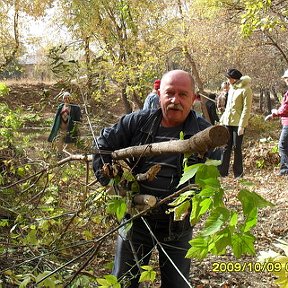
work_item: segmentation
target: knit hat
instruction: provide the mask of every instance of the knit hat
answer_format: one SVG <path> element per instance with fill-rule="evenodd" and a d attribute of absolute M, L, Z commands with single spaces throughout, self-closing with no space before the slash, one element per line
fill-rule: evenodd
<path fill-rule="evenodd" d="M 228 69 L 225 76 L 228 78 L 232 78 L 233 79 L 238 80 L 242 77 L 242 73 L 239 70 L 235 69 Z"/>
<path fill-rule="evenodd" d="M 156 90 L 160 89 L 160 86 L 161 80 L 158 79 L 154 81 L 154 89 Z"/>
<path fill-rule="evenodd" d="M 282 77 L 283 78 L 288 78 L 288 68 L 284 73 Z"/>

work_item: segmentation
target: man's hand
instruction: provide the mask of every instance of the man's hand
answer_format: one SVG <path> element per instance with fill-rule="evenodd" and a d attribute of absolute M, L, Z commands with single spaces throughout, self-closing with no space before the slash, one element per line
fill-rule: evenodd
<path fill-rule="evenodd" d="M 122 167 L 119 165 L 115 163 L 113 164 L 108 163 L 104 163 L 103 167 L 95 172 L 96 177 L 99 182 L 102 186 L 105 186 L 109 184 L 110 180 L 110 179 L 114 178 L 118 175 L 121 177 L 123 173 Z"/>
<path fill-rule="evenodd" d="M 238 136 L 240 136 L 244 134 L 244 128 L 240 126 L 238 128 L 238 133 L 237 131 Z"/>
<path fill-rule="evenodd" d="M 271 111 L 273 116 L 274 114 L 275 116 L 278 115 L 278 110 L 276 109 L 272 109 Z"/>

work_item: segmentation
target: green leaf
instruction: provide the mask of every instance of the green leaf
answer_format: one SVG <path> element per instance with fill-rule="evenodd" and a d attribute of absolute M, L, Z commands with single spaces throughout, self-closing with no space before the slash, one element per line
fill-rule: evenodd
<path fill-rule="evenodd" d="M 32 280 L 31 276 L 26 276 L 21 283 L 20 282 L 19 288 L 25 288 Z"/>
<path fill-rule="evenodd" d="M 210 197 L 215 195 L 215 194 L 218 190 L 212 187 L 206 187 L 202 189 L 198 195 L 204 197 Z"/>
<path fill-rule="evenodd" d="M 242 233 L 244 234 L 237 233 L 233 233 L 231 236 L 231 243 L 233 252 L 236 258 L 240 258 L 241 256 L 246 254 L 249 255 L 254 255 L 255 253 L 254 245 L 255 237 L 249 233 Z"/>
<path fill-rule="evenodd" d="M 148 271 L 150 271 L 154 269 L 152 266 L 148 265 L 145 265 L 141 266 L 141 269 Z"/>
<path fill-rule="evenodd" d="M 177 206 L 188 199 L 195 194 L 195 191 L 190 190 L 180 194 L 174 201 L 168 204 L 170 206 Z"/>
<path fill-rule="evenodd" d="M 205 165 L 212 166 L 217 166 L 221 165 L 221 160 L 209 159 L 208 158 L 205 162 Z"/>
<path fill-rule="evenodd" d="M 201 235 L 206 236 L 213 234 L 220 230 L 225 222 L 229 219 L 230 215 L 230 213 L 228 209 L 220 207 L 218 207 L 213 211 L 207 219 L 206 221 L 204 230 L 201 233 Z"/>
<path fill-rule="evenodd" d="M 255 208 L 263 208 L 268 206 L 272 207 L 275 205 L 270 202 L 266 200 L 258 194 L 254 192 L 251 192 L 245 189 L 244 189 L 239 192 L 237 197 L 240 201 L 242 205 L 243 209 L 243 213 L 246 215 L 249 215 L 250 211 Z"/>
<path fill-rule="evenodd" d="M 148 270 L 150 271 L 145 271 L 141 273 L 139 281 L 139 283 L 147 281 L 145 282 L 154 282 L 156 278 L 156 273 L 157 272 L 153 271 Z"/>
<path fill-rule="evenodd" d="M 192 201 L 192 211 L 190 215 L 190 221 L 191 225 L 195 225 L 199 220 L 201 216 L 199 213 L 201 208 L 200 205 L 200 198 L 198 197 L 194 197 Z"/>
<path fill-rule="evenodd" d="M 196 164 L 189 166 L 185 168 L 181 178 L 177 187 L 179 187 L 195 176 L 199 168 L 205 164 L 199 163 L 197 164 Z"/>
<path fill-rule="evenodd" d="M 10 226 L 9 225 L 9 220 L 7 219 L 1 219 L 0 222 L 0 227 Z"/>
<path fill-rule="evenodd" d="M 199 236 L 189 241 L 189 243 L 191 246 L 191 248 L 187 251 L 186 258 L 190 258 L 203 259 L 207 256 L 208 252 L 208 248 L 209 244 L 208 238 L 204 238 L 204 237 Z"/>
<path fill-rule="evenodd" d="M 37 232 L 36 230 L 31 230 L 23 241 L 23 243 L 31 245 L 36 245 L 38 243 Z"/>
<path fill-rule="evenodd" d="M 238 222 L 238 214 L 236 212 L 232 211 L 231 214 L 231 216 L 229 224 L 230 227 L 236 227 L 236 226 Z"/>
<path fill-rule="evenodd" d="M 122 201 L 124 202 L 121 202 L 119 206 L 117 207 L 116 216 L 119 222 L 123 217 L 124 217 L 127 210 L 127 206 L 126 202 Z"/>
<path fill-rule="evenodd" d="M 128 181 L 128 182 L 132 182 L 136 180 L 135 179 L 134 175 L 130 172 L 125 170 L 123 173 L 122 178 Z"/>
<path fill-rule="evenodd" d="M 242 227 L 241 226 L 241 231 L 246 232 L 247 232 L 252 229 L 251 228 L 255 227 L 257 223 L 257 220 L 258 216 L 257 218 L 258 213 L 256 212 L 258 212 L 257 208 L 255 208 L 250 211 L 250 212 L 246 217 L 246 219 Z"/>
<path fill-rule="evenodd" d="M 210 207 L 212 203 L 212 199 L 211 198 L 207 198 L 203 200 L 202 200 L 199 205 L 201 207 L 199 213 L 199 215 L 201 215 L 205 214 Z"/>
<path fill-rule="evenodd" d="M 191 206 L 190 201 L 186 201 L 184 202 L 178 206 L 174 208 L 174 221 L 181 221 L 186 217 L 189 212 Z"/>
<path fill-rule="evenodd" d="M 107 281 L 112 284 L 114 284 L 118 283 L 118 280 L 116 276 L 114 275 L 108 274 L 110 275 L 106 275 L 104 276 Z"/>
<path fill-rule="evenodd" d="M 213 246 L 214 247 L 210 248 L 211 244 L 210 243 L 209 250 L 215 255 L 221 255 L 225 254 L 227 247 L 227 246 L 231 246 L 231 236 L 230 229 L 227 227 L 226 227 L 213 236 L 212 240 Z"/>
<path fill-rule="evenodd" d="M 96 278 L 96 280 L 101 286 L 98 287 L 100 288 L 121 288 L 121 286 L 119 282 L 118 284 L 118 280 L 116 276 L 109 274 L 110 275 L 105 275 L 104 278 Z"/>
<path fill-rule="evenodd" d="M 216 166 L 202 164 L 199 168 L 196 175 L 195 179 L 195 183 L 199 185 L 201 188 L 205 188 L 207 186 L 218 188 L 220 187 L 220 183 L 218 179 L 219 175 L 220 175 L 218 170 Z"/>
<path fill-rule="evenodd" d="M 121 198 L 117 199 L 117 198 L 109 201 L 107 205 L 107 212 L 111 214 L 115 214 L 119 222 L 122 218 L 123 218 L 127 210 L 127 205 L 125 201 L 126 200 Z"/>
<path fill-rule="evenodd" d="M 23 177 L 25 174 L 25 169 L 22 167 L 18 167 L 17 170 L 17 175 L 20 175 L 18 176 Z"/>

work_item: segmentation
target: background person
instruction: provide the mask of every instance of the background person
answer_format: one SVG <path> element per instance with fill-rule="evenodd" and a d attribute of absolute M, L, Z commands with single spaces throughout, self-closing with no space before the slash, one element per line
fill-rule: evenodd
<path fill-rule="evenodd" d="M 208 96 L 209 98 L 205 103 L 205 104 L 210 121 L 211 124 L 214 125 L 217 123 L 215 122 L 219 122 L 219 119 L 216 108 L 216 94 L 212 93 L 211 92 Z"/>
<path fill-rule="evenodd" d="M 277 109 L 272 109 L 272 114 L 268 115 L 265 119 L 265 120 L 269 120 L 275 118 L 281 118 L 282 130 L 280 136 L 278 145 L 280 157 L 280 169 L 278 174 L 279 176 L 288 175 L 288 90 L 284 95 L 282 99 L 281 106 Z M 282 77 L 284 80 L 287 86 L 288 86 L 288 71 L 287 69 Z"/>
<path fill-rule="evenodd" d="M 76 123 L 81 121 L 81 110 L 79 106 L 71 103 L 72 99 L 72 95 L 68 92 L 63 92 L 63 102 L 58 107 L 54 119 L 53 125 L 49 136 L 48 141 L 56 144 L 56 148 L 58 153 L 62 153 L 64 147 L 64 143 L 76 143 L 79 135 Z"/>
<path fill-rule="evenodd" d="M 192 109 L 195 111 L 198 116 L 203 116 L 203 112 L 202 105 L 201 97 L 199 93 L 196 93 L 195 98 L 192 105 Z"/>
<path fill-rule="evenodd" d="M 233 148 L 234 152 L 233 172 L 235 178 L 243 177 L 243 163 L 242 146 L 244 131 L 248 124 L 252 106 L 252 100 L 253 94 L 250 85 L 252 79 L 248 76 L 243 76 L 239 70 L 235 69 L 229 69 L 226 74 L 227 79 L 230 85 L 227 100 L 227 104 L 225 110 L 220 119 L 220 123 L 226 126 L 229 131 L 230 137 L 227 144 L 223 149 L 222 162 L 220 169 L 221 176 L 224 177 L 228 175 L 231 155 Z"/>
<path fill-rule="evenodd" d="M 168 207 L 163 205 L 144 217 L 134 220 L 132 227 L 127 234 L 119 231 L 116 248 L 116 252 L 112 274 L 119 279 L 130 278 L 129 283 L 122 287 L 138 287 L 140 272 L 137 265 L 148 265 L 154 247 L 158 247 L 161 278 L 161 287 L 170 288 L 179 287 L 183 288 L 188 287 L 187 283 L 190 269 L 190 259 L 184 258 L 190 246 L 188 242 L 192 236 L 192 229 L 188 217 L 180 221 L 173 222 L 173 215 L 164 213 Z M 175 70 L 165 73 L 161 80 L 160 95 L 161 110 L 142 110 L 123 116 L 118 123 L 109 128 L 104 128 L 97 140 L 97 148 L 112 151 L 136 145 L 167 141 L 174 139 L 179 139 L 181 130 L 183 131 L 185 140 L 211 125 L 204 118 L 198 117 L 191 107 L 195 97 L 194 81 L 189 73 L 181 70 Z M 163 154 L 137 159 L 129 159 L 134 174 L 145 173 L 151 167 L 157 163 L 161 164 L 161 169 L 156 178 L 151 181 L 145 181 L 139 182 L 139 193 L 152 195 L 160 199 L 164 198 L 175 192 L 183 171 L 183 154 L 161 155 Z M 93 161 L 94 174 L 102 185 L 107 185 L 110 179 L 103 175 L 102 170 L 103 162 L 110 164 L 112 160 L 110 155 L 104 154 L 102 156 L 95 154 Z M 184 280 L 157 244 L 146 225 L 146 223 L 184 277 Z M 189 165 L 205 161 L 196 155 L 191 155 L 188 160 Z M 137 260 L 135 260 L 135 252 Z"/>
<path fill-rule="evenodd" d="M 144 102 L 143 109 L 159 109 L 160 107 L 159 99 L 160 91 L 160 86 L 161 80 L 158 79 L 154 81 L 153 88 L 152 92 L 147 96 Z"/>
<path fill-rule="evenodd" d="M 227 81 L 223 81 L 221 85 L 221 90 L 220 94 L 216 97 L 216 103 L 217 109 L 221 115 L 224 112 L 226 107 L 228 94 L 229 88 L 229 83 Z"/>

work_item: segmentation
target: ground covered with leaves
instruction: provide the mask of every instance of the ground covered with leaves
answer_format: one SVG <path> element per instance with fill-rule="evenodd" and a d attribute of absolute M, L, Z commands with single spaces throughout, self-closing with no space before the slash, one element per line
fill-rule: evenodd
<path fill-rule="evenodd" d="M 254 231 L 256 238 L 256 255 L 237 259 L 231 254 L 223 256 L 209 256 L 202 261 L 192 260 L 191 273 L 191 282 L 193 287 L 203 288 L 214 287 L 278 287 L 274 283 L 275 277 L 272 273 L 265 271 L 252 271 L 251 265 L 255 264 L 260 251 L 277 250 L 273 245 L 277 239 L 288 240 L 288 202 L 287 176 L 277 176 L 279 159 L 277 151 L 277 145 L 281 127 L 279 122 L 265 123 L 263 116 L 255 110 L 251 119 L 251 124 L 246 132 L 244 140 L 244 152 L 245 174 L 243 179 L 234 179 L 231 174 L 220 180 L 225 191 L 225 200 L 228 206 L 239 209 L 240 205 L 237 195 L 240 190 L 245 188 L 257 192 L 264 198 L 273 203 L 273 207 L 264 208 L 260 210 L 257 227 Z M 49 150 L 49 146 L 46 140 L 48 136 L 50 126 L 57 106 L 59 102 L 55 97 L 60 90 L 57 86 L 40 84 L 30 85 L 11 85 L 10 96 L 2 100 L 13 109 L 19 108 L 27 112 L 25 117 L 25 129 L 21 132 L 31 134 L 33 143 L 28 144 L 21 158 L 24 163 L 31 161 L 40 163 L 39 167 L 43 168 L 48 161 L 52 161 L 51 156 L 45 149 Z M 86 214 L 81 198 L 89 197 L 81 184 L 85 182 L 85 176 L 82 179 L 73 179 L 69 173 L 63 175 L 58 179 L 57 170 L 53 175 L 58 186 L 58 190 L 62 191 L 61 197 L 57 200 L 65 208 L 78 212 L 74 215 L 85 214 L 77 224 L 78 228 L 86 225 L 89 229 L 79 239 L 90 239 L 94 236 L 104 234 L 113 221 L 108 217 L 97 217 Z M 84 273 L 100 277 L 109 272 L 114 250 L 114 235 L 102 244 L 97 256 L 93 258 L 91 268 Z M 124 112 L 121 108 L 112 107 L 111 111 L 106 111 L 107 106 L 99 104 L 91 109 L 91 119 L 97 133 L 100 125 L 111 124 Z M 88 147 L 92 140 L 86 118 L 85 117 L 82 136 Z M 247 262 L 249 267 L 240 272 L 224 271 L 236 263 L 243 263 Z M 5 151 L 1 151 L 0 159 L 2 164 L 16 156 L 12 149 Z M 60 255 L 64 260 L 71 260 L 71 254 L 83 251 L 79 248 L 71 249 Z M 89 201 L 85 202 L 86 208 L 89 203 L 94 201 L 96 196 L 92 193 Z M 85 175 L 85 164 L 77 170 Z M 96 225 L 93 231 L 89 231 L 91 225 L 90 220 Z M 222 263 L 222 271 L 216 271 L 217 265 Z M 100 208 L 97 212 L 103 216 L 104 212 Z M 196 226 L 193 233 L 197 234 L 199 227 Z M 7 263 L 0 262 L 0 266 L 7 266 Z M 16 259 L 11 259 L 14 264 L 18 263 Z M 90 172 L 89 179 L 94 179 Z M 69 230 L 69 226 L 66 222 L 65 227 Z M 61 236 L 69 238 L 66 233 Z M 54 267 L 52 260 L 49 266 Z M 158 287 L 157 284 L 148 287 Z M 1 195 L 2 202 L 5 195 Z M 153 261 L 157 260 L 156 254 Z M 69 170 L 74 164 L 70 164 Z M 91 210 L 96 208 L 92 205 Z M 0 261 L 4 261 L 2 257 Z"/>

